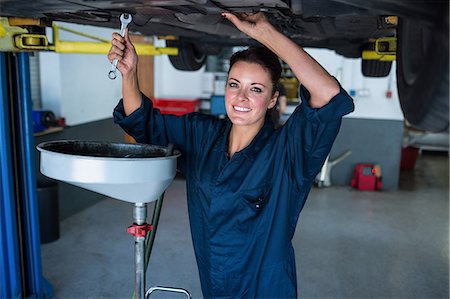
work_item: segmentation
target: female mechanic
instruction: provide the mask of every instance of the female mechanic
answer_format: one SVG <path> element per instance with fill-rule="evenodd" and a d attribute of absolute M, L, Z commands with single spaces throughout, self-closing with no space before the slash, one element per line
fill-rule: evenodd
<path fill-rule="evenodd" d="M 202 290 L 204 298 L 297 298 L 297 284 L 294 249 L 291 243 L 299 215 L 304 205 L 314 179 L 324 162 L 339 130 L 342 117 L 354 109 L 352 99 L 329 73 L 300 47 L 276 29 L 263 13 L 247 14 L 222 13 L 223 17 L 231 22 L 240 30 L 263 45 L 238 52 L 231 56 L 225 94 L 227 119 L 218 119 L 208 115 L 195 113 L 179 116 L 161 114 L 159 110 L 152 107 L 152 102 L 141 93 L 137 77 L 137 55 L 126 31 L 125 38 L 114 32 L 108 60 L 119 59 L 118 68 L 122 75 L 122 98 L 113 112 L 115 121 L 138 142 L 162 145 L 173 143 L 182 153 L 178 167 L 186 178 L 188 209 L 193 244 L 199 271 Z M 301 103 L 282 127 L 275 129 L 267 111 L 275 106 L 278 95 L 276 86 L 281 74 L 280 58 L 287 63 L 301 84 L 300 91 Z"/>

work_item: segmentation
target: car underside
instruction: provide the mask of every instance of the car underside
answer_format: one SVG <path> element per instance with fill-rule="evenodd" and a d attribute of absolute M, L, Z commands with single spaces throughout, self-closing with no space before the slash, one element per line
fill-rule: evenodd
<path fill-rule="evenodd" d="M 448 1 L 442 0 L 431 1 L 381 0 L 376 1 L 358 0 L 294 0 L 290 1 L 276 0 L 243 1 L 229 0 L 208 1 L 204 0 L 183 1 L 121 0 L 109 1 L 95 0 L 37 0 L 32 2 L 23 0 L 0 0 L 2 17 L 40 18 L 48 22 L 59 21 L 114 28 L 119 28 L 119 14 L 124 13 L 133 14 L 133 21 L 129 30 L 146 35 L 175 36 L 177 40 L 167 40 L 168 45 L 179 48 L 180 55 L 171 57 L 172 64 L 180 70 L 198 70 L 204 63 L 207 55 L 217 54 L 225 47 L 247 45 L 255 43 L 220 16 L 221 11 L 242 12 L 264 11 L 276 27 L 303 47 L 328 48 L 345 57 L 356 58 L 363 57 L 362 71 L 365 76 L 374 77 L 388 76 L 393 61 L 384 61 L 376 56 L 368 59 L 364 57 L 363 52 L 377 50 L 380 58 L 385 50 L 387 55 L 392 49 L 383 50 L 383 38 L 391 38 L 396 41 L 393 49 L 397 64 L 397 80 L 399 96 L 406 121 L 411 126 L 419 129 L 431 131 L 448 131 L 448 43 L 448 28 L 449 22 Z"/>

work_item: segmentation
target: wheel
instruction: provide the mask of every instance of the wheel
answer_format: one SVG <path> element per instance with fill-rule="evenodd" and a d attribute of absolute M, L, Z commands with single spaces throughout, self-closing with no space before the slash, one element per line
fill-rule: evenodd
<path fill-rule="evenodd" d="M 443 25 L 427 26 L 422 23 L 408 19 L 400 19 L 397 34 L 397 84 L 400 102 L 405 118 L 412 127 L 433 132 L 448 131 L 449 125 L 449 47 L 448 24 L 448 11 L 445 20 L 440 20 Z"/>
<path fill-rule="evenodd" d="M 174 47 L 178 48 L 178 56 L 170 55 L 168 57 L 172 64 L 176 69 L 184 71 L 195 71 L 200 69 L 205 63 L 206 59 L 206 55 L 195 46 L 195 44 L 181 40 L 166 40 L 166 46 L 170 47 Z"/>
<path fill-rule="evenodd" d="M 392 62 L 390 61 L 368 60 L 364 60 L 363 58 L 362 63 L 362 72 L 364 76 L 369 77 L 385 77 L 389 75 L 391 68 Z"/>

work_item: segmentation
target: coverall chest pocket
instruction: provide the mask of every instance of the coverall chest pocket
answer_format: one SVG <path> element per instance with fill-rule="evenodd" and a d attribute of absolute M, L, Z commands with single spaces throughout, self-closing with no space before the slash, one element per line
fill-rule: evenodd
<path fill-rule="evenodd" d="M 238 204 L 237 219 L 237 227 L 240 232 L 247 234 L 252 234 L 260 231 L 264 231 L 266 227 L 265 226 L 264 215 L 268 213 L 266 213 L 270 192 L 269 185 L 264 186 L 246 190 L 241 193 L 240 200 Z"/>

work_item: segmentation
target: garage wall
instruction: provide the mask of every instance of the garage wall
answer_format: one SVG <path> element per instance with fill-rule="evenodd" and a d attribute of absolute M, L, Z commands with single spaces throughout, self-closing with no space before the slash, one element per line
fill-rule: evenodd
<path fill-rule="evenodd" d="M 315 49 L 307 48 L 306 51 L 320 63 L 329 73 L 337 78 L 345 89 L 349 92 L 353 89 L 357 95 L 353 97 L 355 102 L 355 111 L 347 117 L 353 118 L 376 119 L 403 120 L 403 116 L 400 105 L 396 86 L 395 73 L 395 62 L 393 63 L 390 76 L 383 78 L 368 78 L 363 76 L 361 70 L 361 59 L 355 59 L 345 58 L 337 54 L 333 51 L 324 49 Z M 389 83 L 392 91 L 392 98 L 386 98 L 386 93 Z"/>
<path fill-rule="evenodd" d="M 330 153 L 330 160 L 333 160 L 350 150 L 351 154 L 345 160 L 334 166 L 331 172 L 331 179 L 332 185 L 348 186 L 350 187 L 352 175 L 356 164 L 361 163 L 379 164 L 381 166 L 382 176 L 383 190 L 394 190 L 398 189 L 398 181 L 399 177 L 403 130 L 403 121 L 397 120 L 386 120 L 363 118 L 344 118 L 342 124 L 341 128 Z"/>
<path fill-rule="evenodd" d="M 203 75 L 205 71 L 205 67 L 202 67 L 200 70 L 191 72 L 187 71 L 179 71 L 173 67 L 167 55 L 163 55 L 154 57 L 155 91 L 154 89 L 155 98 L 184 99 L 198 99 L 203 96 L 202 87 Z M 154 45 L 158 47 L 165 47 L 165 42 L 161 40 L 157 40 Z"/>

